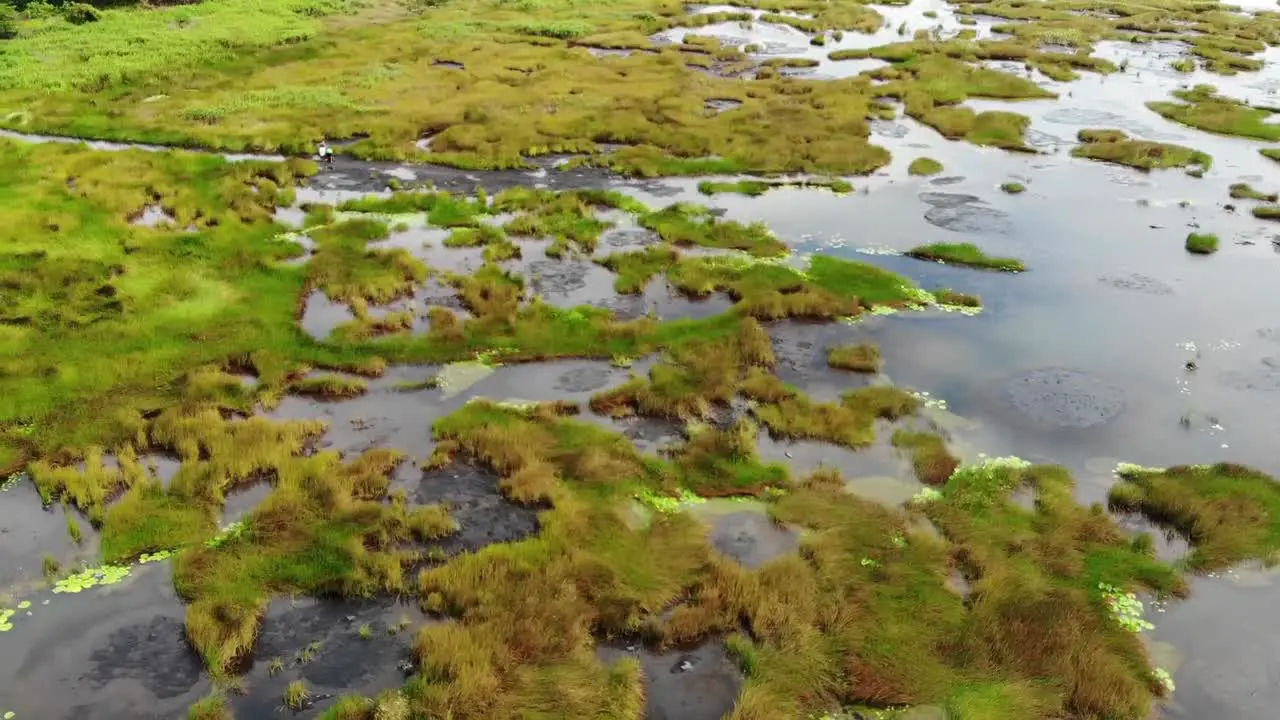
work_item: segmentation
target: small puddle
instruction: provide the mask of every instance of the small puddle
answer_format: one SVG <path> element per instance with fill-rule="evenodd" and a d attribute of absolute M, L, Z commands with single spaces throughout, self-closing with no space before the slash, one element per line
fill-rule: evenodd
<path fill-rule="evenodd" d="M 634 658 L 641 664 L 646 682 L 646 720 L 720 720 L 733 711 L 743 683 L 742 675 L 735 663 L 729 658 L 722 640 L 712 640 L 689 650 L 675 650 L 657 653 L 636 645 L 613 643 L 598 646 L 597 656 L 603 664 L 611 664 L 625 658 Z"/>
<path fill-rule="evenodd" d="M 538 531 L 537 509 L 512 502 L 501 494 L 498 476 L 488 471 L 467 463 L 456 463 L 444 468 L 426 471 L 421 474 L 416 491 L 411 493 L 411 499 L 420 504 L 440 504 L 446 507 L 451 517 L 457 524 L 457 532 L 434 544 L 450 555 L 460 552 L 474 552 L 491 544 L 513 542 L 523 539 Z"/>

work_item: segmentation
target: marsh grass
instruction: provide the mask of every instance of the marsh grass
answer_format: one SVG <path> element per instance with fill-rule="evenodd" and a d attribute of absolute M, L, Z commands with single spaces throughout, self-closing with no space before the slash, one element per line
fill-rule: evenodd
<path fill-rule="evenodd" d="M 975 268 L 1011 272 L 1023 272 L 1027 267 L 1018 259 L 988 256 L 976 245 L 969 243 L 950 244 L 941 243 L 929 245 L 919 246 L 904 253 L 909 257 Z"/>
<path fill-rule="evenodd" d="M 233 715 L 222 694 L 206 696 L 190 707 L 187 714 L 187 720 L 233 720 Z"/>
<path fill-rule="evenodd" d="M 1242 102 L 1216 94 L 1214 86 L 1198 85 L 1188 90 L 1176 90 L 1173 94 L 1180 102 L 1148 102 L 1147 107 L 1166 118 L 1195 128 L 1211 132 L 1275 142 L 1280 139 L 1280 127 L 1268 121 L 1276 111 L 1269 109 L 1252 107 Z"/>
<path fill-rule="evenodd" d="M 1120 130 L 1081 130 L 1078 137 L 1083 144 L 1071 149 L 1072 156 L 1127 166 L 1143 170 L 1174 168 L 1188 168 L 1191 172 L 1208 170 L 1212 163 L 1212 158 L 1205 153 L 1180 145 L 1147 141 L 1131 140 Z"/>
<path fill-rule="evenodd" d="M 929 176 L 937 174 L 943 171 L 943 166 L 940 162 L 928 157 L 920 157 L 912 161 L 908 167 L 908 174 L 916 176 Z"/>
<path fill-rule="evenodd" d="M 874 373 L 879 372 L 881 362 L 879 348 L 872 344 L 865 343 L 861 344 L 834 346 L 828 349 L 827 356 L 827 362 L 830 367 L 864 373 Z"/>
<path fill-rule="evenodd" d="M 1141 514 L 1157 524 L 1176 531 L 1188 540 L 1193 549 L 1186 562 L 1192 568 L 1205 573 L 1247 560 L 1259 560 L 1267 564 L 1275 562 L 1280 546 L 1280 488 L 1270 476 L 1244 466 L 1221 463 L 1209 466 L 1179 466 L 1157 471 L 1123 466 L 1117 471 L 1122 481 L 1112 487 L 1108 504 L 1115 511 Z"/>
<path fill-rule="evenodd" d="M 1280 195 L 1273 193 L 1265 193 L 1255 189 L 1247 183 L 1234 183 L 1229 188 L 1230 197 L 1237 199 L 1247 199 L 1258 200 L 1268 202 L 1275 202 L 1280 199 Z"/>
<path fill-rule="evenodd" d="M 595 261 L 617 275 L 613 287 L 619 294 L 641 294 L 653 277 L 670 269 L 679 260 L 679 254 L 675 249 L 665 246 L 652 246 L 639 250 L 622 253 L 614 253 Z"/>
<path fill-rule="evenodd" d="M 324 399 L 334 400 L 347 399 L 364 394 L 367 388 L 367 383 L 362 379 L 330 374 L 307 377 L 296 381 L 290 385 L 290 391 L 294 393 Z"/>
<path fill-rule="evenodd" d="M 297 711 L 304 709 L 310 702 L 311 696 L 303 681 L 299 680 L 295 680 L 288 684 L 282 694 L 282 702 L 285 707 L 292 710 Z"/>
<path fill-rule="evenodd" d="M 781 255 L 787 252 L 787 247 L 771 233 L 763 223 L 741 224 L 735 221 L 723 221 L 711 215 L 707 208 L 685 204 L 676 204 L 640 217 L 640 225 L 656 232 L 665 241 L 678 246 L 695 246 L 720 249 L 741 250 L 758 257 L 768 257 Z"/>
<path fill-rule="evenodd" d="M 892 437 L 893 445 L 905 451 L 910 455 L 914 471 L 918 480 L 926 485 L 937 486 L 944 485 L 959 465 L 959 459 L 950 453 L 943 438 L 935 433 L 897 430 Z"/>
<path fill-rule="evenodd" d="M 1268 220 L 1280 220 L 1280 205 L 1269 205 L 1265 206 L 1260 206 L 1252 208 L 1251 213 L 1256 218 Z"/>
<path fill-rule="evenodd" d="M 1218 249 L 1219 240 L 1217 236 L 1213 234 L 1189 233 L 1185 241 L 1185 248 L 1189 253 L 1205 255 L 1215 253 Z"/>

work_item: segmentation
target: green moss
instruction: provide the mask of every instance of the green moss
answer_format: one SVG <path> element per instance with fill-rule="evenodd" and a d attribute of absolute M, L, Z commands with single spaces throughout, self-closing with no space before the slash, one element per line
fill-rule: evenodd
<path fill-rule="evenodd" d="M 1239 101 L 1216 94 L 1212 86 L 1200 85 L 1188 90 L 1174 91 L 1175 97 L 1184 102 L 1148 102 L 1146 107 L 1168 119 L 1206 131 L 1269 141 L 1280 140 L 1280 125 L 1268 122 L 1274 113 L 1271 109 L 1251 107 Z"/>
<path fill-rule="evenodd" d="M 1187 236 L 1185 243 L 1185 247 L 1188 252 L 1196 254 L 1211 254 L 1217 251 L 1219 242 L 1218 237 L 1213 234 L 1191 233 Z"/>
<path fill-rule="evenodd" d="M 859 299 L 864 305 L 901 303 L 913 300 L 916 296 L 914 284 L 905 277 L 868 263 L 846 260 L 827 255 L 815 255 L 810 261 L 807 276 L 814 285 L 838 296 Z"/>
<path fill-rule="evenodd" d="M 1280 220 L 1280 206 L 1272 205 L 1260 206 L 1252 208 L 1251 212 L 1253 216 L 1260 219 L 1275 220 Z"/>
<path fill-rule="evenodd" d="M 1280 148 L 1263 148 L 1258 151 L 1266 158 L 1280 162 Z"/>
<path fill-rule="evenodd" d="M 1072 149 L 1072 156 L 1097 160 L 1146 170 L 1182 167 L 1192 172 L 1208 170 L 1213 159 L 1207 154 L 1179 145 L 1146 141 L 1130 140 L 1123 132 L 1116 130 L 1082 130 L 1078 135 L 1083 144 Z"/>
<path fill-rule="evenodd" d="M 932 292 L 939 304 L 945 306 L 965 308 L 982 308 L 982 302 L 979 296 L 946 288 L 939 288 Z"/>
<path fill-rule="evenodd" d="M 1179 532 L 1192 544 L 1192 552 L 1187 561 L 1190 567 L 1203 571 L 1211 571 L 1250 559 L 1273 562 L 1280 547 L 1280 488 L 1270 476 L 1243 466 L 1222 463 L 1211 466 L 1179 466 L 1160 471 L 1123 465 L 1117 471 L 1122 481 L 1111 489 L 1108 501 L 1114 511 L 1140 513 L 1155 523 Z"/>
<path fill-rule="evenodd" d="M 1017 259 L 987 256 L 977 246 L 970 243 L 950 244 L 943 243 L 916 247 L 906 252 L 907 256 L 914 258 L 983 269 L 996 270 L 1007 272 L 1021 272 L 1026 270 L 1025 265 Z"/>
<path fill-rule="evenodd" d="M 786 246 L 779 240 L 761 223 L 745 225 L 732 221 L 722 221 L 712 216 L 707 208 L 685 204 L 675 204 L 664 209 L 642 216 L 639 223 L 644 227 L 653 230 L 665 241 L 680 246 L 696 246 L 712 248 L 741 250 L 759 257 L 777 256 L 786 252 Z"/>
<path fill-rule="evenodd" d="M 114 563 L 131 560 L 144 553 L 161 551 L 196 544 L 216 533 L 215 514 L 211 505 L 200 499 L 170 494 L 153 481 L 137 484 L 107 511 L 103 528 L 102 557 L 105 562 Z"/>
<path fill-rule="evenodd" d="M 921 157 L 912 161 L 908 168 L 908 174 L 919 176 L 928 176 L 937 174 L 943 171 L 943 167 L 941 163 L 931 158 L 925 157 Z"/>
<path fill-rule="evenodd" d="M 363 380 L 337 375 L 322 375 L 301 379 L 291 384 L 290 389 L 294 393 L 328 399 L 343 399 L 359 396 L 365 392 L 367 385 Z"/>
<path fill-rule="evenodd" d="M 1000 187 L 1002 191 L 1008 194 L 1020 194 L 1026 191 L 1026 187 L 1022 183 L 1014 182 L 1005 182 Z"/>
<path fill-rule="evenodd" d="M 1235 199 L 1246 199 L 1259 200 L 1267 202 L 1276 202 L 1280 196 L 1275 193 L 1264 193 L 1256 190 L 1246 183 L 1234 183 L 1229 188 L 1230 196 Z"/>
<path fill-rule="evenodd" d="M 834 346 L 828 349 L 827 356 L 828 365 L 835 368 L 865 373 L 875 373 L 880 371 L 880 356 L 878 347 L 872 344 L 863 344 Z"/>
<path fill-rule="evenodd" d="M 919 398 L 909 392 L 893 386 L 885 385 L 876 385 L 857 389 L 844 394 L 841 399 L 841 405 L 862 415 L 887 420 L 899 420 L 918 411 L 922 404 Z"/>
<path fill-rule="evenodd" d="M 1170 63 L 1170 67 L 1177 72 L 1184 73 L 1190 73 L 1195 71 L 1196 67 L 1195 61 L 1190 58 L 1181 58 Z"/>
<path fill-rule="evenodd" d="M 613 286 L 617 292 L 625 294 L 640 294 L 654 276 L 665 271 L 674 265 L 680 256 L 674 249 L 664 246 L 652 246 L 640 250 L 623 253 L 614 253 L 596 261 L 618 275 Z"/>

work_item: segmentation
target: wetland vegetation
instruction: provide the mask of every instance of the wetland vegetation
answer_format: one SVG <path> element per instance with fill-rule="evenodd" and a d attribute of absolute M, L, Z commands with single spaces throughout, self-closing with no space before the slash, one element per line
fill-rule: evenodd
<path fill-rule="evenodd" d="M 1104 505 L 1081 503 L 1068 467 L 965 452 L 946 404 L 890 378 L 898 358 L 867 327 L 897 313 L 933 317 L 983 306 L 965 284 L 1035 280 L 804 250 L 791 232 L 705 204 L 811 192 L 841 203 L 894 159 L 871 133 L 900 119 L 997 157 L 1040 152 L 1030 116 L 985 104 L 1061 98 L 1039 83 L 1130 72 L 1098 52 L 1102 43 L 1180 43 L 1179 70 L 1231 75 L 1260 69 L 1259 54 L 1280 38 L 1280 13 L 1242 14 L 1210 1 L 952 2 L 894 30 L 889 7 L 844 0 L 748 0 L 708 11 L 669 0 L 585 4 L 559 0 L 206 0 L 194 3 L 0 3 L 0 126 L 9 131 L 153 145 L 124 148 L 0 138 L 0 477 L 65 513 L 65 536 L 102 565 L 43 555 L 41 577 L 4 589 L 0 632 L 23 622 L 36 587 L 74 594 L 122 581 L 138 566 L 161 564 L 203 684 L 188 718 L 228 720 L 260 654 L 275 600 L 400 598 L 422 611 L 382 631 L 351 614 L 349 634 L 370 649 L 405 631 L 410 646 L 395 679 L 335 698 L 301 668 L 324 650 L 314 639 L 265 663 L 275 707 L 337 720 L 646 717 L 661 690 L 643 656 L 605 662 L 601 651 L 619 644 L 649 653 L 723 646 L 733 679 L 723 716 L 738 720 L 876 715 L 885 718 L 1144 720 L 1173 687 L 1143 643 L 1140 595 L 1166 600 L 1187 597 L 1193 577 L 1280 553 L 1280 489 L 1268 474 L 1237 464 L 1118 468 Z M 1145 105 L 1154 116 L 1213 133 L 1277 142 L 1274 111 L 1199 84 Z M 1131 129 L 1080 129 L 1070 155 L 1142 170 L 1211 171 L 1209 154 Z M 891 504 L 861 497 L 842 466 L 803 471 L 781 459 L 812 445 L 899 457 L 915 496 Z M 500 368 L 598 360 L 552 401 L 465 394 Z M 798 539 L 756 568 L 715 542 L 715 503 L 727 503 Z M 1017 274 L 1027 266 L 967 242 L 934 242 L 891 254 Z M 805 37 L 804 57 L 779 56 L 700 28 L 763 24 Z M 335 436 L 366 431 L 397 401 L 416 408 L 417 445 L 372 432 L 340 450 Z M 1134 515 L 1186 539 L 1190 555 L 1171 564 L 1115 515 Z M 608 278 L 589 303 L 568 301 L 567 266 Z M 829 333 L 799 361 L 788 355 L 788 332 L 819 322 Z M 698 176 L 677 200 L 624 178 Z M 493 482 L 492 497 L 442 491 L 460 469 Z M 941 273 L 959 289 L 923 290 L 909 266 Z M 904 170 L 923 179 L 943 172 L 942 161 L 917 155 Z M 634 429 L 668 428 L 671 443 L 643 448 Z M 337 168 L 308 160 L 322 139 L 337 144 Z M 1217 235 L 1189 233 L 1188 253 L 1218 252 Z M 944 211 L 981 199 L 925 192 Z M 1230 197 L 1273 202 L 1276 197 L 1236 182 Z M 312 333 L 313 306 L 340 319 Z M 855 61 L 872 63 L 858 73 L 821 74 Z M 452 192 L 418 179 L 417 172 L 464 188 Z M 233 501 L 257 490 L 253 503 L 232 516 Z M 1252 216 L 1280 220 L 1276 206 L 1261 205 Z"/>

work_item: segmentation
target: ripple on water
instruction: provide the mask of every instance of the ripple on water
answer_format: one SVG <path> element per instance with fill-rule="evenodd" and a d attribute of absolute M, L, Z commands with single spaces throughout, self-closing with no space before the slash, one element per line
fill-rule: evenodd
<path fill-rule="evenodd" d="M 1173 294 L 1174 290 L 1171 286 L 1153 277 L 1138 273 L 1121 276 L 1106 275 L 1098 278 L 1100 282 L 1118 289 L 1127 290 L 1149 295 L 1157 296 Z"/>
<path fill-rule="evenodd" d="M 925 220 L 934 226 L 954 232 L 990 234 L 1008 234 L 1012 229 L 1008 214 L 995 208 L 979 204 L 962 204 L 951 206 L 935 206 L 924 214 Z"/>
<path fill-rule="evenodd" d="M 1086 373 L 1062 368 L 1043 368 L 1033 370 L 1007 382 L 1005 388 L 1007 401 L 1036 425 L 1048 428 L 1085 428 L 1105 423 L 1120 413 L 1124 407 L 1124 394 L 1122 389 Z"/>

